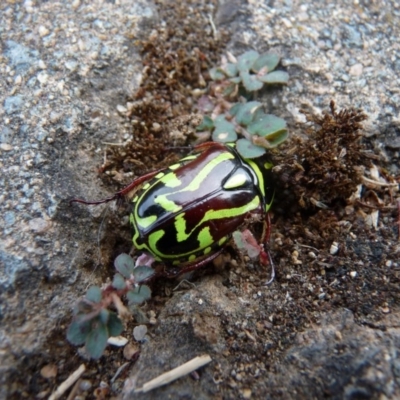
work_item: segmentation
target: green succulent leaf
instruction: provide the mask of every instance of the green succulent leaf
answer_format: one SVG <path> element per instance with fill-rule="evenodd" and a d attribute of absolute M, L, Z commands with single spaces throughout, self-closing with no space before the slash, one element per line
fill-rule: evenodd
<path fill-rule="evenodd" d="M 243 250 L 245 248 L 244 241 L 242 235 L 240 231 L 237 231 L 233 232 L 232 236 L 234 240 L 235 244 L 238 248 L 239 250 Z"/>
<path fill-rule="evenodd" d="M 223 71 L 220 67 L 214 67 L 209 70 L 209 73 L 212 80 L 216 81 L 225 79 L 226 77 Z"/>
<path fill-rule="evenodd" d="M 115 259 L 114 264 L 114 265 L 118 272 L 126 278 L 130 278 L 130 277 L 133 272 L 135 266 L 133 260 L 128 254 L 122 253 Z"/>
<path fill-rule="evenodd" d="M 219 123 L 226 121 L 226 116 L 223 114 L 219 114 L 214 120 L 214 126 Z"/>
<path fill-rule="evenodd" d="M 274 133 L 265 137 L 254 136 L 253 139 L 254 144 L 266 148 L 272 148 L 277 146 L 283 142 L 288 138 L 289 134 L 287 130 L 285 129 L 284 129 L 282 130 Z"/>
<path fill-rule="evenodd" d="M 226 75 L 230 78 L 231 78 L 235 77 L 238 73 L 238 68 L 236 64 L 232 63 L 228 63 L 222 67 Z"/>
<path fill-rule="evenodd" d="M 240 107 L 239 108 L 234 110 L 235 112 L 235 116 L 236 122 L 242 125 L 246 126 L 250 124 L 253 120 L 255 114 L 257 110 L 261 107 L 262 103 L 255 101 L 249 101 L 251 102 L 244 103 L 240 103 Z"/>
<path fill-rule="evenodd" d="M 105 325 L 99 321 L 95 326 L 92 326 L 91 332 L 87 335 L 85 345 L 87 351 L 92 358 L 96 359 L 100 358 L 103 353 L 105 348 L 106 348 L 107 342 L 109 336 L 108 331 L 106 325 Z"/>
<path fill-rule="evenodd" d="M 110 312 L 109 319 L 107 325 L 109 336 L 117 336 L 121 334 L 124 328 L 124 327 L 120 319 L 115 312 Z"/>
<path fill-rule="evenodd" d="M 258 79 L 262 82 L 269 84 L 287 84 L 289 79 L 289 75 L 287 72 L 283 71 L 274 71 L 265 75 L 259 76 L 258 75 Z"/>
<path fill-rule="evenodd" d="M 210 130 L 214 127 L 214 123 L 211 117 L 204 115 L 203 118 L 202 122 L 197 126 L 196 130 L 199 131 L 203 131 Z"/>
<path fill-rule="evenodd" d="M 260 116 L 259 119 L 248 125 L 247 130 L 252 135 L 256 134 L 269 140 L 269 136 L 286 129 L 286 124 L 285 120 L 274 115 L 270 114 L 265 114 Z"/>
<path fill-rule="evenodd" d="M 83 315 L 91 313 L 95 310 L 94 309 L 93 304 L 89 301 L 88 303 L 87 299 L 82 299 L 84 300 L 79 301 L 75 307 L 74 308 L 74 315 Z"/>
<path fill-rule="evenodd" d="M 102 324 L 107 325 L 109 319 L 110 313 L 110 311 L 106 309 L 102 309 L 99 314 L 99 316 L 98 316 Z"/>
<path fill-rule="evenodd" d="M 230 122 L 229 122 L 224 118 L 219 118 L 215 120 L 215 130 L 213 131 L 212 138 L 213 140 L 218 142 L 225 143 L 229 142 L 236 141 L 237 137 L 237 132 L 236 134 L 235 126 Z"/>
<path fill-rule="evenodd" d="M 234 84 L 238 84 L 242 82 L 242 79 L 239 75 L 238 77 L 231 78 L 228 80 Z"/>
<path fill-rule="evenodd" d="M 151 292 L 150 288 L 146 285 L 142 285 L 138 287 L 137 287 L 132 290 L 128 291 L 127 296 L 127 298 L 130 304 L 139 304 L 151 298 Z"/>
<path fill-rule="evenodd" d="M 230 108 L 229 113 L 233 116 L 235 116 L 240 109 L 243 103 L 237 103 L 235 104 Z"/>
<path fill-rule="evenodd" d="M 251 92 L 259 90 L 263 87 L 263 83 L 261 82 L 257 79 L 257 75 L 251 74 L 246 71 L 243 71 L 239 73 L 242 80 L 243 85 L 247 91 Z"/>
<path fill-rule="evenodd" d="M 265 67 L 268 72 L 269 72 L 273 71 L 279 63 L 280 59 L 280 57 L 276 54 L 266 52 L 268 53 L 264 53 L 257 58 L 251 68 L 254 72 L 258 72 Z"/>
<path fill-rule="evenodd" d="M 100 287 L 96 286 L 91 286 L 88 290 L 86 294 L 86 299 L 94 303 L 100 303 L 102 298 L 102 292 Z"/>
<path fill-rule="evenodd" d="M 146 266 L 139 266 L 134 269 L 133 274 L 135 278 L 135 282 L 138 283 L 140 283 L 146 280 L 155 274 L 155 270 L 150 267 Z"/>
<path fill-rule="evenodd" d="M 82 345 L 84 344 L 89 333 L 91 329 L 91 321 L 78 321 L 74 320 L 69 326 L 67 332 L 67 340 L 72 344 L 77 346 Z"/>
<path fill-rule="evenodd" d="M 118 272 L 116 275 L 115 273 L 113 280 L 112 285 L 115 289 L 120 290 L 124 289 L 126 286 L 125 278 L 120 274 Z"/>
<path fill-rule="evenodd" d="M 233 237 L 235 244 L 240 251 L 246 252 L 251 259 L 255 259 L 259 256 L 260 252 L 260 247 L 256 241 L 254 237 L 249 230 L 245 230 L 244 232 L 236 231 L 233 233 Z"/>
<path fill-rule="evenodd" d="M 243 158 L 247 159 L 251 159 L 259 157 L 265 154 L 265 149 L 261 147 L 255 145 L 248 140 L 246 139 L 239 139 L 236 143 L 236 148 L 239 153 Z"/>
<path fill-rule="evenodd" d="M 233 84 L 230 84 L 224 89 L 223 94 L 224 97 L 228 97 L 234 93 L 237 87 L 237 84 L 231 83 Z"/>
<path fill-rule="evenodd" d="M 249 71 L 252 66 L 258 58 L 259 57 L 259 53 L 257 51 L 251 50 L 244 53 L 240 56 L 238 57 L 238 61 L 237 66 L 239 71 Z"/>

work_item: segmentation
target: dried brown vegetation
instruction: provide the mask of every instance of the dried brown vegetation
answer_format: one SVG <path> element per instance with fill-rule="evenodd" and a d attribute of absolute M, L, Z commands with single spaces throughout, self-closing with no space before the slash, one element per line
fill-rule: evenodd
<path fill-rule="evenodd" d="M 169 165 L 178 158 L 168 150 L 171 146 L 170 131 L 175 119 L 194 112 L 194 90 L 204 90 L 209 69 L 218 59 L 227 35 L 222 29 L 216 38 L 207 22 L 209 10 L 207 5 L 200 5 L 195 2 L 184 3 L 176 2 L 164 7 L 160 3 L 160 12 L 165 24 L 156 26 L 149 37 L 135 42 L 142 56 L 143 68 L 143 75 L 140 87 L 137 92 L 127 99 L 127 110 L 126 117 L 131 125 L 132 139 L 121 149 L 114 147 L 107 148 L 107 162 L 101 169 L 120 179 L 120 173 L 135 171 L 136 175 L 140 175 L 149 170 Z"/>
<path fill-rule="evenodd" d="M 361 182 L 361 178 L 364 172 L 363 167 L 367 167 L 370 163 L 367 157 L 366 148 L 362 141 L 362 122 L 368 117 L 360 110 L 351 109 L 336 111 L 333 100 L 330 105 L 330 113 L 325 113 L 321 116 L 315 116 L 305 112 L 307 120 L 311 124 L 302 136 L 298 135 L 293 137 L 287 150 L 277 156 L 275 171 L 279 177 L 278 182 L 278 198 L 280 192 L 288 193 L 286 189 L 290 189 L 290 196 L 295 196 L 297 202 L 303 209 L 316 206 L 321 208 L 332 205 L 335 201 L 347 199 L 354 193 Z M 286 199 L 281 200 L 286 203 Z"/>

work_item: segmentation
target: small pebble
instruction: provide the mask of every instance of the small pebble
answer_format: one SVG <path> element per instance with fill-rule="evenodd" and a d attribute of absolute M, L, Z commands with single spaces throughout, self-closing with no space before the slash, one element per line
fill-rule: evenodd
<path fill-rule="evenodd" d="M 121 114 L 126 114 L 128 110 L 127 109 L 125 106 L 121 105 L 117 105 L 117 107 L 116 107 L 118 112 Z"/>
<path fill-rule="evenodd" d="M 138 345 L 136 345 L 132 343 L 129 343 L 124 347 L 123 352 L 124 358 L 128 360 L 131 360 L 133 357 L 139 350 L 137 346 Z"/>
<path fill-rule="evenodd" d="M 117 336 L 115 337 L 109 337 L 107 341 L 108 344 L 113 345 L 118 347 L 122 347 L 126 345 L 128 343 L 128 339 L 122 336 Z"/>
<path fill-rule="evenodd" d="M 80 381 L 79 388 L 82 391 L 86 391 L 90 390 L 92 386 L 92 382 L 90 380 L 84 379 Z"/>
<path fill-rule="evenodd" d="M 5 151 L 9 151 L 13 150 L 13 146 L 7 143 L 1 143 L 0 146 L 1 150 Z"/>
<path fill-rule="evenodd" d="M 41 376 L 47 379 L 53 378 L 57 376 L 57 366 L 53 364 L 49 364 L 42 367 L 42 369 L 40 371 Z"/>
<path fill-rule="evenodd" d="M 50 32 L 45 26 L 41 25 L 40 27 L 39 25 L 39 35 L 42 37 L 47 36 Z"/>
<path fill-rule="evenodd" d="M 333 242 L 330 248 L 330 254 L 333 255 L 337 254 L 339 250 L 339 244 L 337 242 Z"/>
<path fill-rule="evenodd" d="M 29 221 L 29 225 L 30 229 L 38 233 L 43 233 L 45 232 L 50 228 L 51 224 L 50 222 L 45 220 L 41 218 L 35 218 Z"/>
<path fill-rule="evenodd" d="M 250 399 L 252 395 L 252 393 L 251 389 L 246 388 L 241 390 L 241 393 L 244 399 Z"/>
<path fill-rule="evenodd" d="M 147 326 L 145 325 L 140 325 L 136 327 L 135 327 L 133 331 L 133 335 L 136 341 L 142 341 L 147 333 Z"/>

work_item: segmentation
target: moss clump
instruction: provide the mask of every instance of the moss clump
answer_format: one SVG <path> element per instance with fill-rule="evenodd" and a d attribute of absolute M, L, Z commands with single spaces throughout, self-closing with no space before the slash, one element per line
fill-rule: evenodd
<path fill-rule="evenodd" d="M 290 144 L 290 148 L 283 151 L 276 158 L 275 162 L 277 166 L 274 171 L 278 174 L 277 187 L 277 195 L 285 204 L 289 201 L 297 203 L 303 209 L 319 207 L 332 206 L 336 201 L 348 199 L 356 190 L 361 181 L 362 174 L 365 166 L 369 165 L 362 139 L 362 122 L 368 118 L 361 110 L 347 109 L 336 111 L 333 100 L 330 104 L 330 113 L 325 113 L 321 116 L 315 116 L 303 111 L 311 125 L 306 130 L 306 135 L 294 136 Z"/>

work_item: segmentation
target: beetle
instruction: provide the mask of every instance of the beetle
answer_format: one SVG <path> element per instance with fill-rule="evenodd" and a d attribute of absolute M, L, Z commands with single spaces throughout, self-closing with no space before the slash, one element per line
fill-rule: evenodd
<path fill-rule="evenodd" d="M 251 215 L 262 215 L 264 224 L 263 235 L 263 243 L 260 247 L 260 261 L 264 264 L 270 263 L 273 270 L 272 260 L 267 248 L 270 229 L 269 210 L 272 203 L 273 193 L 270 175 L 272 164 L 263 158 L 251 160 L 242 158 L 237 151 L 233 143 L 225 144 L 214 142 L 207 142 L 195 147 L 193 154 L 181 159 L 174 165 L 148 173 L 134 180 L 127 186 L 112 196 L 99 201 L 71 200 L 85 204 L 100 204 L 128 196 L 132 191 L 136 190 L 131 200 L 130 222 L 133 229 L 133 243 L 135 248 L 151 254 L 157 260 L 179 268 L 166 270 L 164 276 L 172 277 L 198 268 L 208 263 L 218 256 L 229 241 L 233 232 L 240 228 Z"/>

